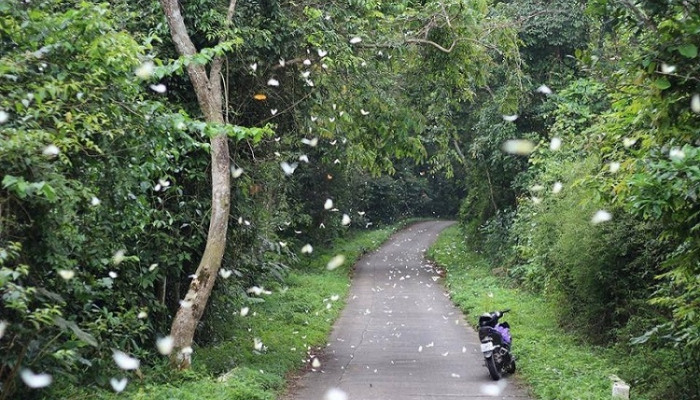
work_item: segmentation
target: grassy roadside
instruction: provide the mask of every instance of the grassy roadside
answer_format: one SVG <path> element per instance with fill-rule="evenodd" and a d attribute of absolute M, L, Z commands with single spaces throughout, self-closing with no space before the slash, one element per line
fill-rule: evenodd
<path fill-rule="evenodd" d="M 362 255 L 379 247 L 396 231 L 414 221 L 404 221 L 393 226 L 355 234 L 337 241 L 331 249 L 316 249 L 298 269 L 291 271 L 282 287 L 277 283 L 270 283 L 271 294 L 263 297 L 264 301 L 252 303 L 246 317 L 239 314 L 223 316 L 225 332 L 217 332 L 228 339 L 214 347 L 193 349 L 193 370 L 182 372 L 170 371 L 164 359 L 162 364 L 150 367 L 143 367 L 141 380 L 132 373 L 125 373 L 114 378 L 126 377 L 130 380 L 124 392 L 117 394 L 112 391 L 108 382 L 97 383 L 104 389 L 63 387 L 46 394 L 46 398 L 77 399 L 110 399 L 127 398 L 149 400 L 183 400 L 216 399 L 239 400 L 273 400 L 284 391 L 290 375 L 309 366 L 310 356 L 325 345 L 333 323 L 344 306 L 349 286 L 352 266 Z M 344 264 L 333 271 L 328 271 L 326 265 L 331 258 L 340 253 L 346 257 Z M 256 338 L 264 345 L 259 351 L 254 347 Z"/>
<path fill-rule="evenodd" d="M 481 256 L 468 248 L 457 226 L 447 228 L 428 252 L 428 256 L 447 270 L 447 284 L 453 300 L 468 316 L 469 321 L 475 325 L 480 313 L 511 307 L 512 312 L 507 315 L 507 321 L 511 324 L 514 340 L 513 350 L 517 357 L 518 376 L 527 383 L 534 397 L 544 400 L 565 400 L 569 399 L 592 400 L 611 398 L 611 383 L 609 376 L 617 373 L 612 354 L 606 350 L 578 343 L 574 337 L 565 333 L 558 325 L 553 311 L 555 306 L 546 300 L 511 287 L 493 274 L 490 267 Z"/>

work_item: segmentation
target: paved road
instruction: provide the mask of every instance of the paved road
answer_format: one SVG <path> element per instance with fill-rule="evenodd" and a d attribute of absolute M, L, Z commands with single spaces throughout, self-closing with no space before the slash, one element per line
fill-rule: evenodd
<path fill-rule="evenodd" d="M 319 371 L 307 373 L 295 383 L 284 400 L 329 400 L 342 397 L 327 396 L 330 390 L 338 389 L 346 394 L 348 400 L 436 400 L 513 398 L 530 399 L 513 379 L 502 381 L 501 386 L 496 386 L 489 376 L 479 349 L 479 342 L 475 331 L 466 323 L 463 315 L 450 301 L 438 275 L 422 255 L 450 222 L 433 221 L 416 224 L 396 234 L 378 250 L 362 258 L 358 263 L 346 307 L 335 325 Z M 484 392 L 493 392 L 497 397 L 490 397 Z"/>

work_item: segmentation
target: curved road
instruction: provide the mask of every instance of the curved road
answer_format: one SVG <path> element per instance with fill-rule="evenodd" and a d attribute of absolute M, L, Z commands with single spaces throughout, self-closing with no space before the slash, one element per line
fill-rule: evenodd
<path fill-rule="evenodd" d="M 378 250 L 365 256 L 358 262 L 346 306 L 334 327 L 319 371 L 311 371 L 296 381 L 285 400 L 330 400 L 344 396 L 328 396 L 329 390 L 339 389 L 346 394 L 348 400 L 435 400 L 513 398 L 529 399 L 525 390 L 511 380 L 502 380 L 498 386 L 490 378 L 479 349 L 479 341 L 476 333 L 465 321 L 463 314 L 451 303 L 437 273 L 424 258 L 425 251 L 451 222 L 431 221 L 414 225 L 394 235 Z"/>

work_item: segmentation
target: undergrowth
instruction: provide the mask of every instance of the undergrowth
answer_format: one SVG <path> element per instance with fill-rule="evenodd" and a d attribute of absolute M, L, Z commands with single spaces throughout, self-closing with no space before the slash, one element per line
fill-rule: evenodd
<path fill-rule="evenodd" d="M 302 265 L 290 272 L 283 284 L 269 282 L 272 293 L 249 305 L 249 313 L 245 316 L 238 314 L 220 317 L 217 336 L 224 338 L 213 347 L 194 347 L 192 370 L 182 372 L 170 371 L 165 360 L 156 366 L 144 367 L 136 374 L 124 374 L 130 379 L 124 392 L 115 395 L 106 381 L 101 388 L 56 387 L 50 392 L 44 393 L 44 398 L 79 399 L 105 399 L 128 398 L 148 400 L 192 399 L 271 400 L 283 392 L 290 374 L 304 369 L 310 361 L 310 354 L 314 354 L 324 347 L 333 324 L 343 307 L 349 287 L 352 267 L 362 255 L 379 247 L 397 230 L 414 221 L 408 220 L 386 228 L 355 234 L 346 239 L 340 239 L 329 249 L 316 249 L 312 255 L 303 257 Z M 340 253 L 347 258 L 343 265 L 329 272 L 326 267 L 329 259 Z M 262 342 L 262 348 L 256 350 L 255 339 Z"/>

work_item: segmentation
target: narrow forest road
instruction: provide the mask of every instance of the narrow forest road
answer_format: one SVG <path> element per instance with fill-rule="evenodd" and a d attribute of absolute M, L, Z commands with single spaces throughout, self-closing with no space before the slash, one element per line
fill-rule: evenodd
<path fill-rule="evenodd" d="M 349 400 L 425 400 L 513 398 L 529 399 L 524 389 L 515 384 L 513 379 L 505 380 L 505 387 L 495 386 L 483 364 L 476 332 L 468 326 L 461 312 L 450 301 L 438 275 L 424 258 L 425 251 L 451 222 L 433 221 L 416 224 L 392 236 L 380 249 L 363 257 L 358 263 L 346 307 L 335 325 L 319 371 L 308 373 L 294 383 L 284 400 L 325 400 L 326 393 L 333 388 L 341 389 Z M 496 391 L 496 397 L 487 396 L 487 391 Z M 517 353 L 517 327 L 515 327 L 515 347 Z"/>

